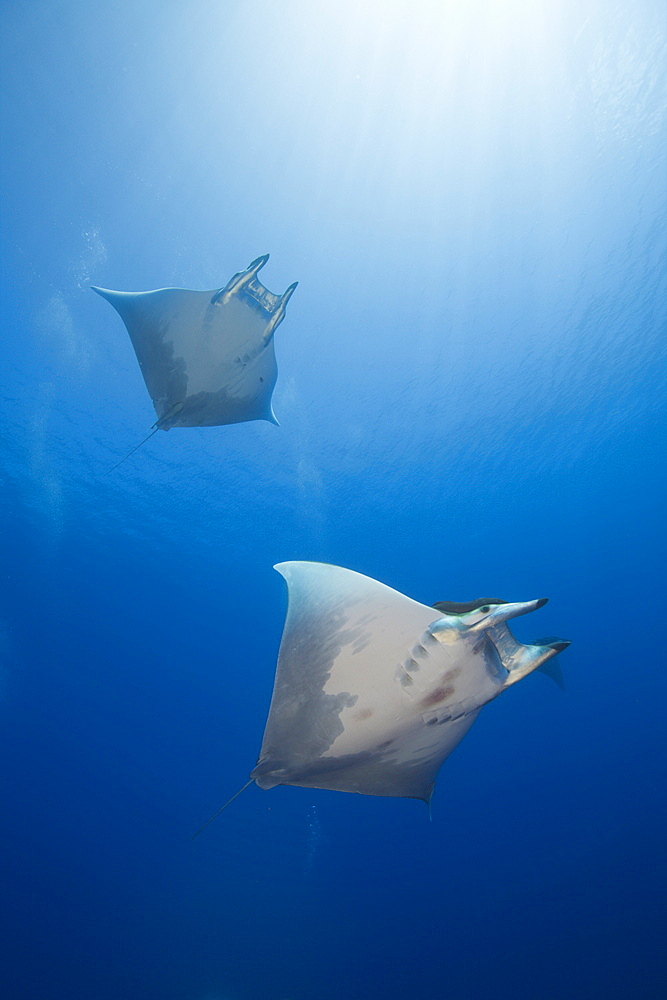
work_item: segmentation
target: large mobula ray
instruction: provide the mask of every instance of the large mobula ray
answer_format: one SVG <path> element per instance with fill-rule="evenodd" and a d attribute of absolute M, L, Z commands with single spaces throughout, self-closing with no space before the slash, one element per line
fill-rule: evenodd
<path fill-rule="evenodd" d="M 429 608 L 376 581 L 344 568 L 312 562 L 285 562 L 275 567 L 287 580 L 289 600 L 270 707 L 259 758 L 249 778 L 265 790 L 283 784 L 384 796 L 410 797 L 430 801 L 440 766 L 463 738 L 479 715 L 480 709 L 525 675 L 543 666 L 570 643 L 557 639 L 542 640 L 533 646 L 517 643 L 506 622 L 543 606 L 546 598 L 517 604 L 488 598 L 463 604 L 445 602 Z"/>

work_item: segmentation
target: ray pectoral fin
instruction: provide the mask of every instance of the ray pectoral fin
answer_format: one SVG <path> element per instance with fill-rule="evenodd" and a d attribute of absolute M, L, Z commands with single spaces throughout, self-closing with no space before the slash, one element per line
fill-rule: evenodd
<path fill-rule="evenodd" d="M 90 289 L 113 304 L 115 299 L 116 300 L 120 299 L 124 293 L 96 286 L 89 285 Z"/>

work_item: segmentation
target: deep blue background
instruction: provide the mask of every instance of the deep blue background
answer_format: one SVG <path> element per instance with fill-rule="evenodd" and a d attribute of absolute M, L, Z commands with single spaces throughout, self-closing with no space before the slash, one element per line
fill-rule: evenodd
<path fill-rule="evenodd" d="M 0 646 L 2 997 L 56 1000 L 392 1000 L 400 998 L 654 998 L 665 996 L 666 875 L 664 436 L 666 22 L 662 0 L 411 2 L 64 1 L 3 4 L 2 519 Z M 558 633 L 574 643 L 562 657 L 567 693 L 533 675 L 489 708 L 441 773 L 431 823 L 417 802 L 253 786 L 194 843 L 189 836 L 245 779 L 259 752 L 286 602 L 277 560 L 326 560 L 364 572 L 426 603 L 493 593 L 514 601 L 549 595 L 548 607 L 515 625 L 520 640 Z M 106 471 L 145 434 L 155 418 L 124 327 L 88 283 L 135 291 L 168 285 L 214 289 L 267 250 L 273 255 L 261 277 L 273 292 L 301 282 L 275 340 L 280 374 L 274 401 L 281 428 L 262 423 L 160 433 L 111 475 Z"/>

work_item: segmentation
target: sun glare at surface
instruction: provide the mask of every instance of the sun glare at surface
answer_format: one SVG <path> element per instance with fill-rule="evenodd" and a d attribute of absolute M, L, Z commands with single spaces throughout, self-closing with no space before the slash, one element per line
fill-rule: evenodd
<path fill-rule="evenodd" d="M 201 162 L 202 179 L 211 177 L 216 155 L 251 173 L 279 148 L 281 177 L 304 191 L 312 215 L 339 213 L 344 190 L 354 182 L 370 217 L 387 218 L 387 203 L 401 216 L 433 213 L 433 194 L 446 185 L 474 189 L 491 160 L 499 164 L 520 158 L 528 146 L 551 144 L 570 111 L 560 99 L 558 78 L 566 72 L 562 52 L 563 34 L 577 31 L 578 17 L 565 26 L 563 9 L 547 3 L 480 1 L 471 3 L 393 2 L 304 4 L 293 2 L 253 4 L 251 19 L 240 4 L 222 11 L 219 4 L 196 3 L 168 21 L 169 49 L 181 38 L 191 55 L 188 64 L 167 66 L 174 91 L 165 103 L 173 117 L 173 135 L 192 134 L 193 144 L 208 147 L 211 159 Z M 256 108 L 256 128 L 235 120 L 235 94 Z M 243 47 L 227 45 L 232 30 Z M 243 145 L 235 143 L 242 131 Z"/>

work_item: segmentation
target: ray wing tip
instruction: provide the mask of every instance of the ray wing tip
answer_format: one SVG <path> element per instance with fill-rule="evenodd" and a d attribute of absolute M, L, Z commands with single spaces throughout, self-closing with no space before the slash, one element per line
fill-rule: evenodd
<path fill-rule="evenodd" d="M 90 285 L 89 288 L 97 294 L 109 301 L 120 298 L 127 293 L 123 293 L 116 290 L 109 289 L 99 286 Z"/>
<path fill-rule="evenodd" d="M 274 569 L 286 578 L 287 574 L 292 570 L 297 568 L 327 566 L 330 564 L 321 563 L 311 560 L 286 560 L 273 565 Z"/>

